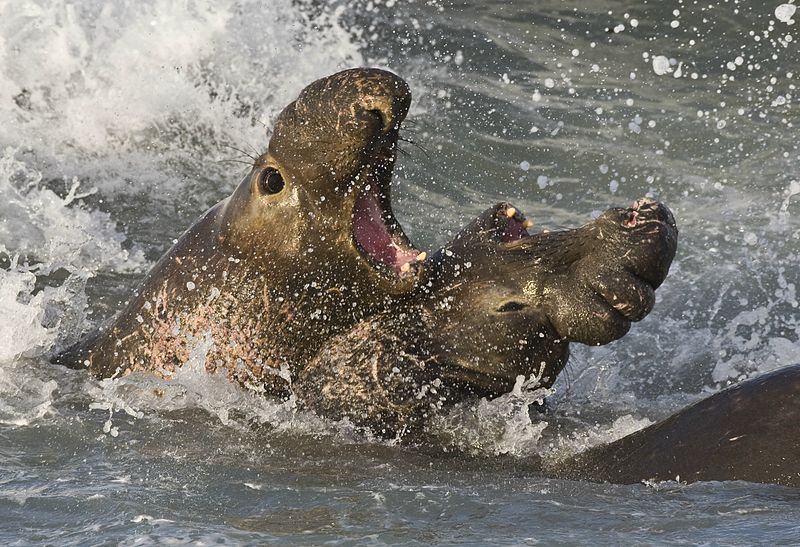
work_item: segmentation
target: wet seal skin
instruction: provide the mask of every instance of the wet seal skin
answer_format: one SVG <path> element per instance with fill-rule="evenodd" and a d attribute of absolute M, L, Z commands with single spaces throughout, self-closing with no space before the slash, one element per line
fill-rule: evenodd
<path fill-rule="evenodd" d="M 641 320 L 654 306 L 654 292 L 665 278 L 677 247 L 677 230 L 672 213 L 663 205 L 651 199 L 640 199 L 629 208 L 612 208 L 593 221 L 577 229 L 529 235 L 530 224 L 517 209 L 506 203 L 497 204 L 469 224 L 454 240 L 425 262 L 426 281 L 414 298 L 366 320 L 331 340 L 293 383 L 301 403 L 323 415 L 369 427 L 376 434 L 389 437 L 421 430 L 430 416 L 448 406 L 476 397 L 494 397 L 511 391 L 519 377 L 535 378 L 543 388 L 552 384 L 568 359 L 570 341 L 594 345 L 609 343 L 628 332 L 631 322 Z"/>
<path fill-rule="evenodd" d="M 118 317 L 52 360 L 76 368 L 86 367 L 98 377 L 111 377 L 137 371 L 150 371 L 167 378 L 198 350 L 210 372 L 220 371 L 251 389 L 279 396 L 289 395 L 291 378 L 312 358 L 326 340 L 414 291 L 422 273 L 422 260 L 426 255 L 413 247 L 393 215 L 390 204 L 390 187 L 401 123 L 407 114 L 412 96 L 406 82 L 394 74 L 378 69 L 350 69 L 313 82 L 278 116 L 266 153 L 259 157 L 232 195 L 207 211 L 155 265 Z"/>
<path fill-rule="evenodd" d="M 743 382 L 713 395 L 658 423 L 609 444 L 596 447 L 556 465 L 549 471 L 563 478 L 630 484 L 648 480 L 664 481 L 671 480 L 684 482 L 737 480 L 800 487 L 800 363 Z"/>

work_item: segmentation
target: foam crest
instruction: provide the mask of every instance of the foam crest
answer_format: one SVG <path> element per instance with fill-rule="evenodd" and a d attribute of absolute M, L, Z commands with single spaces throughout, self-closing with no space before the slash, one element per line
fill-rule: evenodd
<path fill-rule="evenodd" d="M 29 262 L 36 262 L 38 274 L 46 274 L 59 268 L 66 268 L 71 271 L 93 272 L 99 269 L 112 269 L 118 271 L 139 271 L 145 264 L 144 256 L 140 250 L 130 251 L 122 247 L 127 237 L 118 231 L 109 214 L 80 206 L 82 199 L 97 191 L 94 187 L 84 188 L 77 179 L 64 183 L 65 197 L 61 197 L 45 185 L 42 174 L 18 157 L 23 155 L 11 147 L 0 153 L 0 199 L 4 221 L 0 225 L 0 244 L 9 252 L 22 255 Z"/>
<path fill-rule="evenodd" d="M 266 8 L 256 1 L 216 1 L 174 2 L 170 0 L 71 3 L 61 0 L 39 2 L 21 0 L 0 10 L 0 64 L 6 67 L 0 76 L 0 145 L 29 144 L 43 157 L 65 161 L 133 150 L 217 150 L 220 143 L 263 142 L 264 126 L 308 81 L 346 65 L 359 64 L 362 60 L 350 32 L 338 24 L 335 14 L 312 17 L 296 1 L 276 0 Z"/>
<path fill-rule="evenodd" d="M 551 394 L 551 390 L 533 387 L 538 383 L 538 379 L 527 380 L 520 376 L 511 392 L 491 400 L 483 398 L 474 403 L 459 405 L 445 415 L 434 417 L 432 430 L 445 444 L 470 453 L 500 455 L 527 456 L 537 452 L 542 433 L 549 424 L 541 419 L 532 420 L 530 406 L 534 404 L 542 404 L 545 398 Z"/>

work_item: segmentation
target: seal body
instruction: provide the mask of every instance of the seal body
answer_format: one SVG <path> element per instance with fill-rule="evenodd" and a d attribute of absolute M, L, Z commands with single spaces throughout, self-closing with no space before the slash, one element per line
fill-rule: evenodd
<path fill-rule="evenodd" d="M 646 480 L 672 480 L 688 482 L 738 480 L 800 487 L 800 365 L 793 365 L 746 381 L 715 394 L 662 421 L 609 444 L 596 447 L 557 465 L 556 474 L 566 478 L 623 483 L 634 483 Z"/>
<path fill-rule="evenodd" d="M 375 69 L 353 69 L 313 82 L 278 116 L 267 152 L 258 159 L 231 196 L 211 209 L 184 233 L 168 253 L 156 264 L 125 308 L 111 322 L 53 360 L 75 367 L 86 367 L 100 378 L 144 370 L 168 377 L 198 348 L 205 348 L 207 369 L 226 372 L 230 377 L 251 388 L 273 394 L 288 394 L 291 375 L 314 355 L 325 340 L 413 291 L 421 271 L 418 255 L 395 220 L 390 207 L 390 187 L 399 129 L 411 102 L 407 84 L 392 73 Z"/>

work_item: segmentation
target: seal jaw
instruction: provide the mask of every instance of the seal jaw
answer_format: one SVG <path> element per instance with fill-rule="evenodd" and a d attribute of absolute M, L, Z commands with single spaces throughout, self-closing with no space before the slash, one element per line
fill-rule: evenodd
<path fill-rule="evenodd" d="M 427 254 L 413 247 L 389 208 L 385 202 L 389 200 L 375 185 L 367 184 L 357 196 L 353 207 L 352 230 L 353 243 L 363 258 L 374 268 L 385 277 L 403 278 L 416 277 Z"/>

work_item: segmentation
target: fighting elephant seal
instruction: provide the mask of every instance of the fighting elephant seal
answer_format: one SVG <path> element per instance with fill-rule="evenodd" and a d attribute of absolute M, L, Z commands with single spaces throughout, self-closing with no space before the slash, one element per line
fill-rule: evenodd
<path fill-rule="evenodd" d="M 570 341 L 599 346 L 619 338 L 653 309 L 655 291 L 665 279 L 676 250 L 678 233 L 672 213 L 663 205 L 651 199 L 641 199 L 628 208 L 613 208 L 579 229 L 530 234 L 518 209 L 501 203 L 483 213 L 426 263 L 427 280 L 415 297 L 367 319 L 329 341 L 293 383 L 301 403 L 323 415 L 362 424 L 381 436 L 391 436 L 424 428 L 428 417 L 467 398 L 494 397 L 511 391 L 520 376 L 535 379 L 534 385 L 549 387 L 568 360 Z"/>
<path fill-rule="evenodd" d="M 314 356 L 324 341 L 411 291 L 418 281 L 424 256 L 411 245 L 390 208 L 390 188 L 400 126 L 408 111 L 412 95 L 404 79 L 379 69 L 350 69 L 313 82 L 277 118 L 267 152 L 258 158 L 232 195 L 207 211 L 154 266 L 124 309 L 111 322 L 53 359 L 60 364 L 87 368 L 99 378 L 145 370 L 169 377 L 201 343 L 207 345 L 206 366 L 209 371 L 223 371 L 235 380 L 255 390 L 277 395 L 288 395 L 290 376 Z"/>

